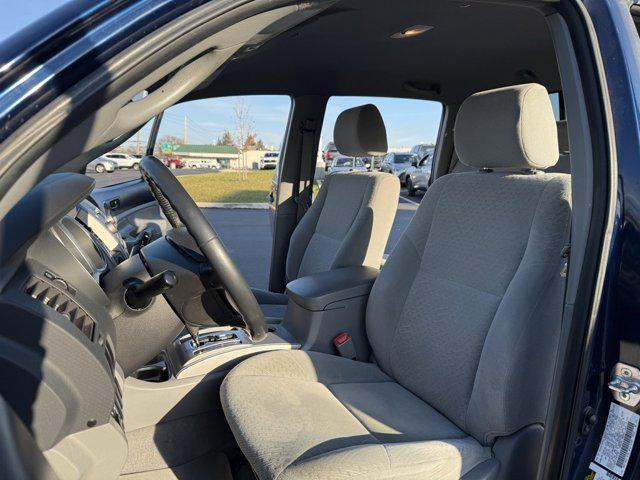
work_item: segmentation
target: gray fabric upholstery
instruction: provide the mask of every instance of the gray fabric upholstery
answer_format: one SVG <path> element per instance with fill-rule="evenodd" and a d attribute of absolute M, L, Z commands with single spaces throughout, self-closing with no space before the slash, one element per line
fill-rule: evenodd
<path fill-rule="evenodd" d="M 286 281 L 292 281 L 299 277 L 340 267 L 365 265 L 379 268 L 394 218 L 400 187 L 396 177 L 384 174 L 359 172 L 355 173 L 335 173 L 326 177 L 310 209 L 303 217 L 291 236 L 286 265 Z M 356 156 L 378 154 L 387 149 L 385 127 L 379 112 L 372 104 L 344 111 L 336 122 L 336 131 L 340 131 L 334 139 L 341 152 Z M 286 312 L 287 296 L 253 289 L 258 302 L 268 322 L 279 322 Z"/>
<path fill-rule="evenodd" d="M 366 364 L 313 353 L 279 352 L 256 356 L 235 368 L 224 381 L 221 393 L 225 414 L 244 453 L 262 479 L 289 478 L 458 478 L 491 456 L 490 449 L 497 437 L 509 435 L 529 425 L 544 425 L 556 359 L 565 283 L 560 274 L 564 246 L 570 230 L 570 176 L 539 172 L 477 172 L 447 174 L 431 184 L 407 229 L 386 262 L 370 293 L 366 315 L 366 330 L 377 364 Z M 505 102 L 526 110 L 530 100 L 506 101 L 503 88 L 481 100 L 491 113 L 505 121 Z M 558 151 L 556 141 L 545 162 L 536 147 L 523 147 L 537 159 L 536 165 L 550 165 Z M 492 135 L 496 152 L 508 152 L 516 147 L 500 133 Z M 519 160 L 494 162 L 489 165 L 521 166 L 525 153 L 519 152 Z M 556 127 L 552 115 L 539 125 L 544 132 Z M 517 97 L 530 90 L 516 88 L 508 95 Z M 490 123 L 492 119 L 473 114 L 478 122 Z M 486 165 L 471 160 L 468 165 Z M 538 134 L 530 133 L 526 143 Z"/>
<path fill-rule="evenodd" d="M 357 157 L 382 155 L 386 153 L 388 148 L 386 130 L 382 117 L 377 107 L 371 104 L 353 108 L 344 111 L 337 118 L 334 129 L 334 142 L 338 151 L 344 155 Z"/>
<path fill-rule="evenodd" d="M 234 369 L 224 381 L 221 393 L 225 412 L 242 449 L 261 479 L 317 479 L 360 478 L 365 479 L 458 478 L 489 457 L 491 452 L 459 429 L 438 412 L 403 388 L 373 365 L 313 352 L 272 352 L 247 360 Z M 258 391 L 259 401 L 254 400 Z"/>
<path fill-rule="evenodd" d="M 462 163 L 477 168 L 502 168 L 513 169 L 524 168 L 545 169 L 555 164 L 558 159 L 558 146 L 557 133 L 553 111 L 547 90 L 541 85 L 532 83 L 510 87 L 506 87 L 475 94 L 466 99 L 461 106 L 456 117 L 454 140 L 456 151 Z"/>
<path fill-rule="evenodd" d="M 567 175 L 538 173 L 530 175 L 474 172 L 447 175 L 436 181 L 427 192 L 410 225 L 387 261 L 371 293 L 367 311 L 367 331 L 378 363 L 384 371 L 479 440 L 488 444 L 496 436 L 510 433 L 527 424 L 542 421 L 547 389 L 550 372 L 541 366 L 549 352 L 539 348 L 538 332 L 553 333 L 560 318 L 539 319 L 534 316 L 540 300 L 549 293 L 544 288 L 558 273 L 570 211 L 569 179 Z M 525 381 L 541 386 L 539 393 L 525 399 L 508 393 L 517 391 Z M 522 345 L 504 342 L 512 351 L 488 347 L 508 336 L 526 343 Z M 546 339 L 550 349 L 554 345 L 552 336 Z M 487 408 L 478 409 L 474 406 L 488 402 Z"/>
<path fill-rule="evenodd" d="M 292 234 L 287 258 L 286 269 L 287 282 L 299 277 L 347 266 L 363 265 L 379 268 L 386 244 L 395 216 L 400 187 L 397 177 L 381 173 L 352 172 L 348 173 L 335 173 L 327 176 L 313 203 Z"/>

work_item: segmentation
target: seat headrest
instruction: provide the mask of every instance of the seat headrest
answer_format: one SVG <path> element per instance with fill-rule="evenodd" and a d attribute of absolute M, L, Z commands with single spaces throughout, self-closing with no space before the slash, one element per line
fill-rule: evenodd
<path fill-rule="evenodd" d="M 381 155 L 386 153 L 388 148 L 386 130 L 382 117 L 377 107 L 371 104 L 349 109 L 342 112 L 337 118 L 334 129 L 334 142 L 337 149 L 343 155 L 356 157 Z"/>
<path fill-rule="evenodd" d="M 468 166 L 480 169 L 485 168 L 521 169 L 525 168 L 546 169 L 556 164 L 559 156 L 558 137 L 553 110 L 546 88 L 539 84 L 532 83 L 491 90 L 474 94 L 466 99 L 462 104 L 456 118 L 454 138 L 455 147 L 461 162 Z"/>
<path fill-rule="evenodd" d="M 568 154 L 570 151 L 568 133 L 567 120 L 561 120 L 557 122 L 557 127 L 559 148 L 560 154 Z"/>

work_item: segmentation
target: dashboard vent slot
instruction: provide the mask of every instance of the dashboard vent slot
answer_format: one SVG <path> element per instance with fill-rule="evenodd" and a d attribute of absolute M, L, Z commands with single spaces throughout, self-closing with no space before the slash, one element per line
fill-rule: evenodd
<path fill-rule="evenodd" d="M 122 394 L 118 386 L 116 390 L 115 402 L 112 409 L 111 414 L 115 421 L 124 429 L 123 407 Z"/>
<path fill-rule="evenodd" d="M 116 365 L 115 357 L 110 341 L 106 341 L 105 344 L 105 355 L 108 363 L 113 373 L 114 371 L 115 373 L 115 363 Z"/>
<path fill-rule="evenodd" d="M 63 315 L 81 331 L 89 340 L 93 340 L 93 336 L 95 329 L 95 322 L 88 314 L 69 297 L 64 293 L 55 287 L 44 281 L 36 277 L 31 277 L 25 284 L 24 291 L 34 299 L 51 308 Z"/>

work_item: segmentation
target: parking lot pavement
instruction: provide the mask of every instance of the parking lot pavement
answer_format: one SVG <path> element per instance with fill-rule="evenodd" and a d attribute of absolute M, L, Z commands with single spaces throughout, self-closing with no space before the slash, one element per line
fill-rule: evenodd
<path fill-rule="evenodd" d="M 273 235 L 270 210 L 232 209 L 208 209 L 203 209 L 205 215 L 217 231 L 230 255 L 241 271 L 250 285 L 257 288 L 268 289 L 268 283 Z"/>
<path fill-rule="evenodd" d="M 259 288 L 267 289 L 271 257 L 272 234 L 271 210 L 219 209 L 203 209 L 205 214 L 221 237 L 231 256 L 242 272 L 250 285 Z M 408 197 L 403 189 L 385 253 L 390 253 L 399 240 L 414 214 L 421 196 Z"/>

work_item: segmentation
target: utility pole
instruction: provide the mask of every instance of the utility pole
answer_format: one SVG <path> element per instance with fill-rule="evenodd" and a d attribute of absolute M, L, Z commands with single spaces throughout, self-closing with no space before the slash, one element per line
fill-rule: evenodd
<path fill-rule="evenodd" d="M 139 129 L 136 135 L 136 154 L 140 155 L 140 132 Z"/>
<path fill-rule="evenodd" d="M 186 144 L 188 143 L 188 119 L 186 115 L 184 117 L 184 126 L 183 143 Z"/>

